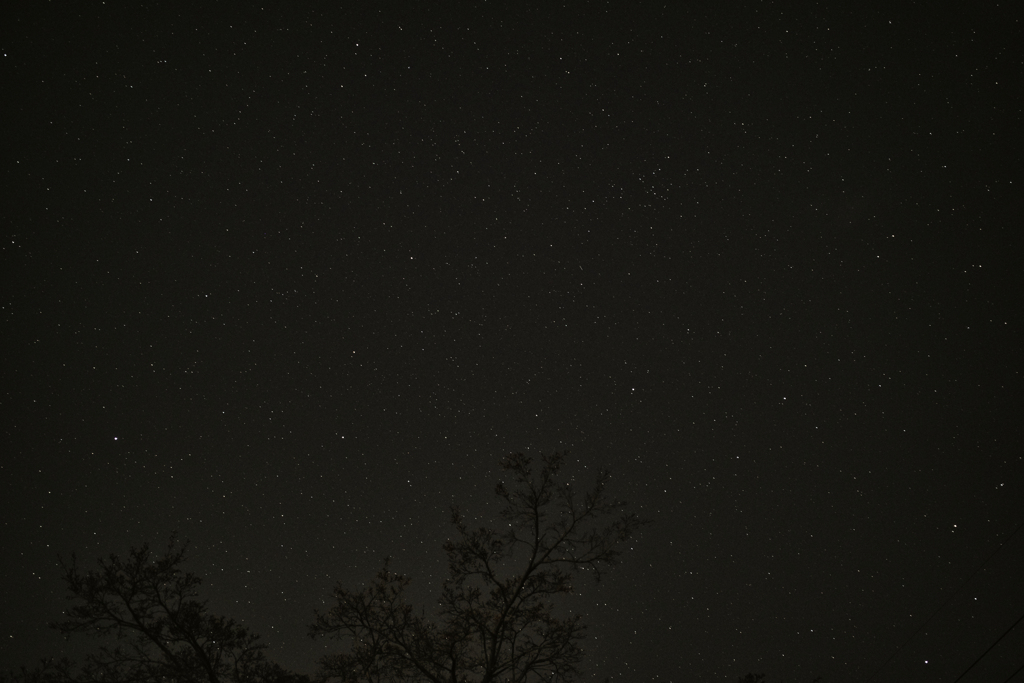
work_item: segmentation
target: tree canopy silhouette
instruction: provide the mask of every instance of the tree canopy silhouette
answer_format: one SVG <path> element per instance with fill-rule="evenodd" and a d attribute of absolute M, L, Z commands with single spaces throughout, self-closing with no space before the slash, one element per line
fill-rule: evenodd
<path fill-rule="evenodd" d="M 98 569 L 81 569 L 74 554 L 69 562 L 61 561 L 62 576 L 74 604 L 65 611 L 66 620 L 50 625 L 66 637 L 84 633 L 113 640 L 85 658 L 83 665 L 77 668 L 67 659 L 45 661 L 41 667 L 5 676 L 16 682 L 63 683 L 101 681 L 115 683 L 246 683 L 298 682 L 309 679 L 290 673 L 265 658 L 265 646 L 256 635 L 230 618 L 209 614 L 206 600 L 198 599 L 199 577 L 180 568 L 186 557 L 187 543 L 179 543 L 173 536 L 162 555 L 153 555 L 148 544 L 132 549 L 125 560 L 113 554 L 98 561 Z"/>
<path fill-rule="evenodd" d="M 738 680 L 738 683 L 767 683 L 765 674 L 761 673 L 749 673 Z M 821 677 L 817 677 L 810 683 L 821 683 L 822 679 Z"/>
<path fill-rule="evenodd" d="M 599 472 L 594 487 L 583 493 L 558 478 L 565 456 L 557 453 L 542 457 L 539 471 L 534 471 L 530 457 L 516 453 L 500 463 L 510 483 L 500 482 L 494 492 L 504 504 L 501 527 L 470 529 L 456 507 L 451 512 L 456 537 L 445 544 L 449 567 L 433 620 L 407 603 L 403 591 L 412 579 L 392 571 L 388 562 L 368 588 L 356 592 L 339 585 L 332 594 L 336 603 L 328 612 L 317 612 L 309 633 L 312 637 L 327 636 L 349 641 L 347 652 L 321 658 L 319 677 L 344 682 L 527 683 L 534 681 L 570 681 L 577 678 L 584 627 L 579 616 L 557 616 L 553 598 L 572 591 L 574 577 L 585 570 L 599 580 L 603 571 L 617 562 L 621 547 L 646 521 L 627 511 L 625 502 L 607 496 L 608 471 Z"/>

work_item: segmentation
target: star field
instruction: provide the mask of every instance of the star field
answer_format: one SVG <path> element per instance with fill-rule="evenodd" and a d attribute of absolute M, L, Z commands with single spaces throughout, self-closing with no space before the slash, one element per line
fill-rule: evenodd
<path fill-rule="evenodd" d="M 1020 175 L 1020 19 L 1005 5 L 942 13 L 934 8 L 799 8 L 786 3 L 621 5 L 584 2 L 542 9 L 401 4 L 356 9 L 45 6 L 15 12 L 4 38 L 4 195 L 2 388 L 0 670 L 69 648 L 45 627 L 64 607 L 56 554 L 91 558 L 178 533 L 192 541 L 192 562 L 214 610 L 241 620 L 268 640 L 272 660 L 305 674 L 331 645 L 306 639 L 306 627 L 337 581 L 358 588 L 391 556 L 425 606 L 443 579 L 450 504 L 486 521 L 502 454 L 566 451 L 578 482 L 609 466 L 616 491 L 652 520 L 607 581 L 581 584 L 566 604 L 589 623 L 587 681 L 732 681 L 754 670 L 773 680 L 952 681 L 1024 611 L 1021 582 L 1024 463 L 1020 454 Z M 1002 680 L 1022 664 L 1020 626 L 963 681 Z"/>

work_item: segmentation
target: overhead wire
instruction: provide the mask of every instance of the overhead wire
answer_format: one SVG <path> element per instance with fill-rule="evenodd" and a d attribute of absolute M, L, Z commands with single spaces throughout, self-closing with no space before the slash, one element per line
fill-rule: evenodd
<path fill-rule="evenodd" d="M 953 683 L 957 683 L 979 662 L 1008 634 L 1024 619 L 1024 615 L 1023 613 L 1019 619 L 1012 625 L 975 660 Z"/>
<path fill-rule="evenodd" d="M 1002 683 L 1010 683 L 1011 680 L 1024 670 L 1024 664 L 1022 664 L 1017 670 L 1006 679 Z"/>
<path fill-rule="evenodd" d="M 945 608 L 948 604 L 987 564 L 1024 526 L 1023 520 L 995 549 L 967 579 L 963 581 L 957 589 L 951 593 L 943 603 L 900 645 L 897 649 L 864 683 L 870 683 L 906 646 L 923 629 Z"/>

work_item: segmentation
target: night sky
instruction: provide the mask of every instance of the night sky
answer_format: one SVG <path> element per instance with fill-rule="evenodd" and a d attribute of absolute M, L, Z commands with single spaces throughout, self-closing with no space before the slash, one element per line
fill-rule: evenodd
<path fill-rule="evenodd" d="M 747 672 L 825 683 L 953 681 L 1024 612 L 1024 514 L 1024 461 L 1021 454 L 1021 174 L 1022 26 L 1013 2 L 941 13 L 932 2 L 834 8 L 806 3 L 578 3 L 569 4 L 328 3 L 244 8 L 175 3 L 30 3 L 6 12 L 2 31 L 2 384 L 0 388 L 0 670 L 62 651 L 60 636 L 45 627 L 65 605 L 56 554 L 93 558 L 181 534 L 214 610 L 242 621 L 267 639 L 270 658 L 304 674 L 338 644 L 306 639 L 306 628 L 337 582 L 358 589 L 391 555 L 394 569 L 414 576 L 414 598 L 429 607 L 444 576 L 450 504 L 486 522 L 502 455 L 569 450 L 569 472 L 583 487 L 602 466 L 613 470 L 613 490 L 651 520 L 607 581 L 581 584 L 565 604 L 590 624 L 584 681 L 732 682 Z M 988 654 L 963 682 L 1002 681 L 1024 662 L 1024 623 Z"/>

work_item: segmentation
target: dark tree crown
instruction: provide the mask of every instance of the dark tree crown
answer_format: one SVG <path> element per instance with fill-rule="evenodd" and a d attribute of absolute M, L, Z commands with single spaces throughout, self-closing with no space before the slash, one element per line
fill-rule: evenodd
<path fill-rule="evenodd" d="M 187 545 L 172 537 L 163 553 L 156 556 L 147 544 L 131 549 L 125 560 L 114 554 L 98 560 L 97 569 L 82 569 L 73 553 L 68 563 L 60 559 L 61 573 L 73 603 L 65 612 L 66 619 L 50 625 L 67 638 L 83 633 L 106 641 L 77 668 L 67 659 L 45 660 L 39 668 L 9 674 L 5 678 L 17 683 L 299 683 L 308 678 L 290 673 L 265 658 L 265 646 L 256 635 L 230 618 L 209 614 L 206 601 L 197 597 L 201 580 L 194 574 L 180 569 L 186 558 Z"/>
<path fill-rule="evenodd" d="M 333 594 L 337 604 L 326 613 L 317 613 L 309 634 L 349 640 L 348 652 L 321 659 L 320 678 L 348 682 L 396 683 L 402 681 L 441 683 L 525 683 L 532 681 L 570 681 L 576 679 L 584 628 L 578 616 L 557 616 L 553 599 L 572 590 L 574 577 L 584 570 L 597 579 L 620 558 L 620 548 L 646 521 L 627 511 L 625 502 L 607 496 L 608 471 L 599 472 L 593 488 L 581 493 L 559 477 L 565 455 L 557 453 L 541 457 L 540 469 L 534 469 L 532 459 L 520 453 L 501 460 L 506 479 L 498 484 L 494 492 L 504 504 L 501 528 L 482 527 L 470 529 L 458 508 L 451 510 L 455 536 L 444 545 L 449 569 L 433 621 L 407 604 L 403 593 L 411 578 L 392 572 L 387 562 L 370 587 L 356 593 L 338 585 Z"/>

